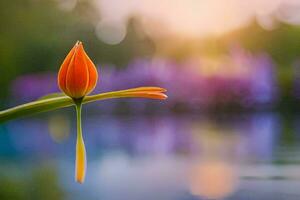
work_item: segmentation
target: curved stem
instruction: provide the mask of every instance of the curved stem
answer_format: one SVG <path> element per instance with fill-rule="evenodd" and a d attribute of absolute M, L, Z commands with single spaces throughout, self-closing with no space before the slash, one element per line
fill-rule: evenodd
<path fill-rule="evenodd" d="M 74 100 L 76 108 L 77 124 L 77 133 L 76 152 L 75 171 L 75 180 L 79 183 L 83 183 L 85 178 L 87 164 L 86 159 L 86 153 L 85 146 L 82 134 L 81 119 L 82 99 L 78 100 Z"/>

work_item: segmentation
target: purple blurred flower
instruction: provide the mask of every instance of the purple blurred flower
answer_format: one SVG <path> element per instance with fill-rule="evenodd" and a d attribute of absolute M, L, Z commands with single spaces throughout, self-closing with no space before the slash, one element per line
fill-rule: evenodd
<path fill-rule="evenodd" d="M 235 104 L 244 107 L 250 107 L 273 104 L 276 99 L 277 91 L 274 66 L 269 56 L 265 54 L 256 55 L 252 55 L 240 48 L 233 48 L 228 57 L 219 59 L 207 59 L 203 58 L 197 59 L 190 59 L 180 63 L 169 60 L 157 58 L 151 60 L 141 59 L 135 60 L 124 69 L 120 70 L 116 70 L 113 68 L 105 68 L 102 72 L 104 79 L 104 85 L 100 84 L 101 89 L 104 87 L 109 90 L 121 89 L 146 85 L 155 85 L 167 88 L 169 98 L 164 107 L 172 108 L 178 105 L 183 105 L 192 109 L 200 108 L 203 109 L 209 108 L 214 106 Z M 150 102 L 146 101 L 132 100 L 130 105 L 134 109 L 145 109 Z"/>
<path fill-rule="evenodd" d="M 156 110 L 163 110 L 181 107 L 192 109 L 208 109 L 221 106 L 233 105 L 248 108 L 256 108 L 274 103 L 277 97 L 277 89 L 274 65 L 270 57 L 266 54 L 253 55 L 239 47 L 235 47 L 230 50 L 229 55 L 213 59 L 204 57 L 190 58 L 182 62 L 176 62 L 172 60 L 163 58 L 145 59 L 137 59 L 132 61 L 126 68 L 118 69 L 113 66 L 104 66 L 99 69 L 100 75 L 100 82 L 94 92 L 96 93 L 113 90 L 123 89 L 142 86 L 160 86 L 168 89 L 168 99 L 165 103 L 136 99 L 126 100 L 129 110 L 134 112 L 145 111 L 155 104 Z M 44 73 L 46 74 L 29 75 L 23 76 L 14 81 L 13 87 L 13 97 L 23 101 L 29 101 L 37 98 L 45 94 L 58 91 L 56 84 L 56 74 Z M 116 109 L 121 104 L 112 100 L 112 101 L 89 105 L 110 111 Z"/>
<path fill-rule="evenodd" d="M 26 102 L 35 100 L 40 97 L 47 94 L 55 92 L 59 92 L 59 90 L 57 84 L 57 74 L 56 74 L 49 72 L 45 72 L 47 73 L 32 74 L 24 75 L 19 77 L 15 80 L 13 81 L 11 89 L 12 91 L 12 96 L 14 100 L 18 103 L 22 102 Z"/>

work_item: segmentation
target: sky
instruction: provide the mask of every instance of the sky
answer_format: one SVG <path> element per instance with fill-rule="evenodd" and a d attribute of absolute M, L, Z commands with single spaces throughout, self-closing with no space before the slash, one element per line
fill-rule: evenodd
<path fill-rule="evenodd" d="M 130 18 L 134 17 L 139 20 L 147 34 L 155 38 L 174 36 L 186 38 L 201 38 L 209 36 L 218 36 L 236 29 L 246 26 L 255 19 L 264 28 L 268 30 L 276 28 L 278 22 L 283 22 L 291 24 L 300 24 L 300 0 L 208 0 L 93 0 L 95 7 L 99 10 L 100 16 L 99 22 L 96 26 L 96 33 L 101 40 L 107 43 L 116 44 L 122 41 L 126 35 L 126 26 Z"/>

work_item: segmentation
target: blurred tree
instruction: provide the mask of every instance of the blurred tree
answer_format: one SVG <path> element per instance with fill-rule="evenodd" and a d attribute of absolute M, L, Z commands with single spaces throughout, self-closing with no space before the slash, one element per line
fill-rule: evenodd
<path fill-rule="evenodd" d="M 27 0 L 17 0 L 13 1 L 0 1 L 0 11 L 1 15 L 0 20 L 2 27 L 0 34 L 0 44 L 2 48 L 0 50 L 0 71 L 1 77 L 0 82 L 2 89 L 0 93 L 0 99 L 3 101 L 7 94 L 9 89 L 8 85 L 17 75 L 29 72 L 44 71 L 58 68 L 59 63 L 63 58 L 65 53 L 76 40 L 81 38 L 79 36 L 87 32 L 90 25 L 86 23 L 85 19 L 72 17 L 72 14 L 64 12 L 58 9 L 54 1 L 48 0 L 39 1 Z"/>
<path fill-rule="evenodd" d="M 290 111 L 295 111 L 300 109 L 298 101 L 295 98 L 293 89 L 294 85 L 295 73 L 293 66 L 294 62 L 299 59 L 300 53 L 300 26 L 291 25 L 282 23 L 272 30 L 266 30 L 262 28 L 254 21 L 250 26 L 227 35 L 226 39 L 228 44 L 232 43 L 233 41 L 238 43 L 248 49 L 252 51 L 267 52 L 272 57 L 275 62 L 277 66 L 277 77 L 280 89 L 281 89 L 281 98 L 279 104 L 280 109 L 286 109 Z"/>
<path fill-rule="evenodd" d="M 84 0 L 78 1 L 75 7 L 71 10 L 66 10 L 60 9 L 57 0 L 5 0 L 0 2 L 0 21 L 1 25 L 0 36 L 0 83 L 1 87 L 0 94 L 0 106 L 4 105 L 8 99 L 9 89 L 9 85 L 11 81 L 21 74 L 38 72 L 43 71 L 57 71 L 66 54 L 77 40 L 81 40 L 86 44 L 85 48 L 96 63 L 103 63 L 108 62 L 122 66 L 137 55 L 147 55 L 151 54 L 153 45 L 149 39 L 144 37 L 140 37 L 137 23 L 132 20 L 129 26 L 127 37 L 119 45 L 109 45 L 98 40 L 95 34 L 95 25 L 99 19 L 97 13 L 90 0 Z"/>

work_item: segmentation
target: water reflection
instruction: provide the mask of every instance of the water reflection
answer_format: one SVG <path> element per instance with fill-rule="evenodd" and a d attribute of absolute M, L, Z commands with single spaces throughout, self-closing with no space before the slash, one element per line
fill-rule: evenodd
<path fill-rule="evenodd" d="M 80 186 L 73 181 L 75 129 L 74 121 L 63 113 L 58 113 L 54 115 L 40 119 L 35 118 L 6 123 L 0 127 L 0 153 L 2 173 L 6 171 L 8 163 L 13 161 L 20 172 L 24 167 L 33 166 L 35 162 L 43 160 L 52 160 L 50 168 L 57 169 L 57 180 L 59 187 L 70 199 L 106 199 L 110 200 L 127 199 L 160 199 L 164 200 L 183 199 L 240 199 L 241 195 L 265 195 L 269 198 L 281 194 L 290 194 L 281 180 L 289 180 L 294 177 L 294 186 L 299 185 L 296 171 L 300 168 L 297 163 L 289 164 L 293 159 L 286 159 L 286 152 L 296 151 L 297 142 L 289 143 L 290 139 L 285 139 L 287 122 L 278 115 L 270 113 L 264 114 L 257 114 L 185 116 L 126 116 L 122 117 L 108 116 L 94 116 L 84 117 L 84 125 L 89 164 L 86 184 Z M 5 175 L 17 183 L 21 178 L 12 172 Z M 289 121 L 290 130 L 295 133 L 297 119 L 294 123 Z M 274 181 L 272 177 L 280 177 L 276 182 L 276 187 L 267 182 L 271 180 Z M 285 165 L 276 165 L 277 160 L 285 161 Z M 45 173 L 46 178 L 52 173 Z"/>

